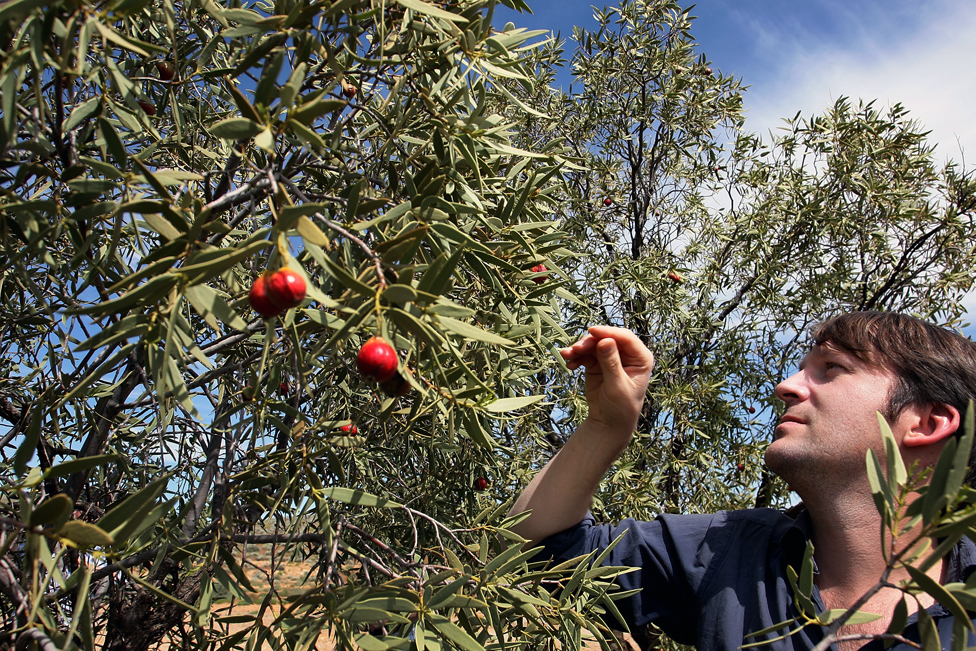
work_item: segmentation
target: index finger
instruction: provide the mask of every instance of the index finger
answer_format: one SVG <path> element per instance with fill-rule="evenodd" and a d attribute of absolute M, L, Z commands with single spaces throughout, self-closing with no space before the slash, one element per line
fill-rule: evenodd
<path fill-rule="evenodd" d="M 594 346 L 597 340 L 608 338 L 614 339 L 621 358 L 631 358 L 635 361 L 643 361 L 648 362 L 653 359 L 653 354 L 639 337 L 630 329 L 608 326 L 591 326 L 588 331 L 595 339 Z"/>

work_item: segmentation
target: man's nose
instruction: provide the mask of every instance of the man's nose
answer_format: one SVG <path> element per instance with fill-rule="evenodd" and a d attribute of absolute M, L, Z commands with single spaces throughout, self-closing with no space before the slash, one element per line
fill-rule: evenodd
<path fill-rule="evenodd" d="M 777 385 L 774 390 L 775 395 L 781 400 L 788 405 L 793 404 L 806 398 L 807 392 L 803 379 L 803 372 L 799 371 Z"/>

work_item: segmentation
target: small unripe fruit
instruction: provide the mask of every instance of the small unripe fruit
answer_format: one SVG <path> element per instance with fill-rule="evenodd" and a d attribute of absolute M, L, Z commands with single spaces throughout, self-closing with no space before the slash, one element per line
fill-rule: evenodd
<path fill-rule="evenodd" d="M 176 71 L 174 67 L 171 63 L 164 61 L 158 61 L 155 65 L 160 79 L 167 81 L 174 79 Z"/>
<path fill-rule="evenodd" d="M 156 112 L 156 108 L 154 104 L 143 100 L 138 100 L 138 104 L 143 111 L 150 117 L 155 116 Z"/>
<path fill-rule="evenodd" d="M 348 424 L 340 427 L 340 431 L 347 434 L 352 435 L 356 435 L 358 432 L 358 427 L 354 424 Z"/>
<path fill-rule="evenodd" d="M 683 282 L 682 277 L 676 272 L 672 271 L 668 273 L 668 277 L 673 283 L 679 284 Z"/>
<path fill-rule="evenodd" d="M 266 319 L 276 316 L 282 312 L 282 308 L 275 303 L 271 298 L 267 274 L 262 274 L 254 281 L 248 295 L 248 299 L 251 306 L 259 315 Z"/>
<path fill-rule="evenodd" d="M 282 308 L 288 309 L 299 306 L 306 296 L 306 284 L 303 278 L 293 270 L 287 267 L 283 267 L 268 278 L 268 289 L 271 300 Z"/>
<path fill-rule="evenodd" d="M 483 477 L 478 477 L 474 483 L 474 488 L 479 491 L 483 491 L 487 489 L 488 485 L 487 479 Z"/>
<path fill-rule="evenodd" d="M 397 371 L 398 360 L 395 350 L 386 340 L 378 336 L 374 336 L 365 342 L 358 354 L 356 360 L 357 369 L 362 376 L 369 380 L 382 383 L 393 377 Z"/>
<path fill-rule="evenodd" d="M 549 270 L 542 264 L 538 264 L 531 268 L 531 272 L 541 274 Z M 548 277 L 548 273 L 544 275 L 539 275 L 531 279 L 537 284 L 541 284 L 545 283 Z"/>
<path fill-rule="evenodd" d="M 608 197 L 604 199 L 604 205 L 607 207 L 611 206 L 613 204 L 613 200 L 610 198 Z"/>
<path fill-rule="evenodd" d="M 242 392 L 242 396 L 245 402 L 249 402 L 254 399 L 255 395 L 255 391 L 253 386 L 247 385 Z"/>

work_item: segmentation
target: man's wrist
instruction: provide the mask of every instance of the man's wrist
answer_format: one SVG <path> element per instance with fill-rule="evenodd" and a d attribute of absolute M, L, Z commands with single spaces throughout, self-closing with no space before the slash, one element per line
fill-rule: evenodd
<path fill-rule="evenodd" d="M 577 429 L 577 436 L 589 443 L 597 443 L 601 449 L 616 449 L 616 455 L 620 454 L 633 438 L 634 426 L 629 427 L 613 424 L 609 424 L 596 419 L 586 418 Z"/>

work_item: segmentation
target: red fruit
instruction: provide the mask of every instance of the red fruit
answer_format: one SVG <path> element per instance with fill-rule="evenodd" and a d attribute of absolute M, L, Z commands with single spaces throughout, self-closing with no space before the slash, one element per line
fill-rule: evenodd
<path fill-rule="evenodd" d="M 171 63 L 164 61 L 158 61 L 155 65 L 160 78 L 165 81 L 171 81 L 175 76 L 176 71 L 174 67 Z"/>
<path fill-rule="evenodd" d="M 340 427 L 340 431 L 341 431 L 350 435 L 356 435 L 358 432 L 358 427 L 354 424 L 348 424 Z"/>
<path fill-rule="evenodd" d="M 708 76 L 712 75 L 712 71 L 713 72 L 711 68 L 705 68 L 704 73 L 707 77 Z"/>
<path fill-rule="evenodd" d="M 268 275 L 263 274 L 254 281 L 248 295 L 248 299 L 251 306 L 256 312 L 264 318 L 271 318 L 278 315 L 284 310 L 273 301 L 271 296 L 268 279 Z"/>
<path fill-rule="evenodd" d="M 756 411 L 755 407 L 754 406 L 750 406 L 748 409 L 748 410 L 750 414 L 754 414 Z"/>
<path fill-rule="evenodd" d="M 742 471 L 745 469 L 745 465 L 741 463 L 738 463 L 736 467 L 737 471 L 741 472 Z"/>
<path fill-rule="evenodd" d="M 284 309 L 288 309 L 299 306 L 306 296 L 306 284 L 303 278 L 293 270 L 287 267 L 283 267 L 270 276 L 268 282 L 268 291 L 271 301 Z"/>
<path fill-rule="evenodd" d="M 344 82 L 342 84 L 342 91 L 345 96 L 349 98 L 355 97 L 357 93 L 357 88 L 355 85 Z"/>
<path fill-rule="evenodd" d="M 358 354 L 356 360 L 357 369 L 364 378 L 376 382 L 384 383 L 396 374 L 398 362 L 397 354 L 391 345 L 383 337 L 375 336 L 365 342 Z"/>
<path fill-rule="evenodd" d="M 138 100 L 138 104 L 141 108 L 147 115 L 151 117 L 156 114 L 156 109 L 155 105 L 149 102 L 142 100 Z"/>
<path fill-rule="evenodd" d="M 613 204 L 613 200 L 609 197 L 604 199 L 604 205 L 607 207 L 611 206 Z"/>
<path fill-rule="evenodd" d="M 281 382 L 279 386 L 279 392 L 282 396 L 287 397 L 290 393 L 290 385 L 286 382 Z"/>
<path fill-rule="evenodd" d="M 673 282 L 679 284 L 683 282 L 682 278 L 677 272 L 672 271 L 668 273 L 668 278 Z"/>
<path fill-rule="evenodd" d="M 474 488 L 479 491 L 483 491 L 487 489 L 488 485 L 487 479 L 483 477 L 478 477 L 474 483 Z"/>
<path fill-rule="evenodd" d="M 411 375 L 409 369 L 403 369 L 407 377 L 397 371 L 388 379 L 380 383 L 380 388 L 387 396 L 394 397 L 401 397 L 407 395 L 413 387 L 407 378 Z"/>
<path fill-rule="evenodd" d="M 542 264 L 538 264 L 531 268 L 531 272 L 540 274 L 549 270 Z M 531 279 L 537 284 L 541 284 L 545 283 L 548 277 L 548 273 L 544 275 L 539 275 Z"/>

